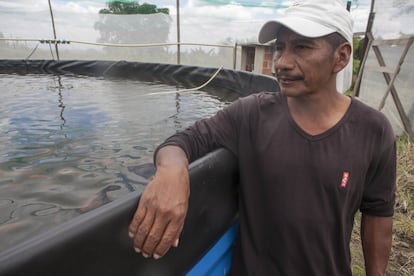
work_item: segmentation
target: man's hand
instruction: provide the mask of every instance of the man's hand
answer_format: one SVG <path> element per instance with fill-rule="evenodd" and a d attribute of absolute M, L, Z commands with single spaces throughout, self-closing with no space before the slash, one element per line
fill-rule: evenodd
<path fill-rule="evenodd" d="M 188 207 L 189 191 L 189 184 L 188 161 L 184 152 L 180 148 L 173 146 L 168 146 L 159 150 L 156 158 L 157 166 L 157 170 L 154 177 L 149 183 L 141 196 L 140 202 L 129 227 L 129 236 L 133 239 L 135 252 L 142 253 L 144 257 L 153 257 L 157 259 L 165 255 L 172 246 L 178 246 L 179 237 L 183 227 Z"/>

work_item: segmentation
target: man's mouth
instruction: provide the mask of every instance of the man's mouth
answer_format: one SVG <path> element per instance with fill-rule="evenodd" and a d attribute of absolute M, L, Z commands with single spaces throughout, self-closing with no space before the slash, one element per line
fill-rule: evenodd
<path fill-rule="evenodd" d="M 304 80 L 304 77 L 299 75 L 288 75 L 280 74 L 276 76 L 279 81 L 282 82 L 289 82 L 301 80 Z"/>

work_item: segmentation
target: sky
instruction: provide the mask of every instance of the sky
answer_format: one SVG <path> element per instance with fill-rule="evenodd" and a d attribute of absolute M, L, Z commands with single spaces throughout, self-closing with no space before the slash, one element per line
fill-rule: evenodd
<path fill-rule="evenodd" d="M 257 33 L 264 22 L 276 18 L 282 14 L 285 6 L 291 5 L 295 0 L 180 0 L 180 14 L 181 42 L 212 43 L 220 43 L 228 39 L 233 41 L 252 42 L 257 38 Z M 33 38 L 41 38 L 48 39 L 54 37 L 51 28 L 48 0 L 0 0 L 0 32 L 6 37 Z M 107 0 L 51 0 L 59 39 L 75 40 L 96 41 L 99 34 L 94 30 L 93 25 L 98 19 L 98 11 L 106 6 Z M 381 28 L 382 36 L 389 37 L 403 26 L 414 26 L 414 0 L 377 0 L 393 4 L 386 9 L 390 11 L 389 15 L 375 18 L 387 22 Z M 371 0 L 352 0 L 351 15 L 354 21 L 354 32 L 363 32 L 366 28 Z M 169 41 L 176 42 L 176 0 L 147 0 L 138 3 L 150 2 L 160 8 L 169 8 L 171 17 L 174 23 L 171 25 Z M 397 13 L 402 14 L 403 21 L 395 20 Z M 245 5 L 233 4 L 238 1 Z M 346 6 L 346 0 L 340 0 Z M 277 6 L 280 8 L 268 8 L 272 6 Z M 213 2 L 225 3 L 219 5 Z"/>

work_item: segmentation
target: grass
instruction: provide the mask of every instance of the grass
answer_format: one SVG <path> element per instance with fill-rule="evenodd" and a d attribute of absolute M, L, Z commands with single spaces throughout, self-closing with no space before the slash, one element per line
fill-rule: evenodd
<path fill-rule="evenodd" d="M 393 245 L 387 271 L 388 275 L 403 276 L 409 276 L 414 275 L 414 143 L 404 138 L 399 138 L 397 145 L 397 189 L 394 219 L 393 240 Z M 353 275 L 358 276 L 365 275 L 364 268 L 364 264 L 361 243 L 359 235 L 359 228 L 360 214 L 357 214 L 354 227 L 351 244 L 352 263 Z"/>

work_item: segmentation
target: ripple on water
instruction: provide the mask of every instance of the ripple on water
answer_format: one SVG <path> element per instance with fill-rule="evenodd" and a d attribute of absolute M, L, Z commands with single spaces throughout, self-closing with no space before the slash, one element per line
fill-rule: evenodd
<path fill-rule="evenodd" d="M 212 115 L 227 103 L 215 97 L 203 92 L 149 96 L 148 92 L 175 91 L 175 87 L 124 80 L 116 81 L 86 77 L 80 77 L 41 75 L 30 75 L 24 76 L 0 75 L 2 86 L 2 102 L 0 106 L 0 217 L 0 250 L 55 225 L 100 206 L 133 190 L 142 190 L 148 179 L 153 173 L 152 156 L 156 146 L 171 134 L 188 126 L 196 120 Z"/>

